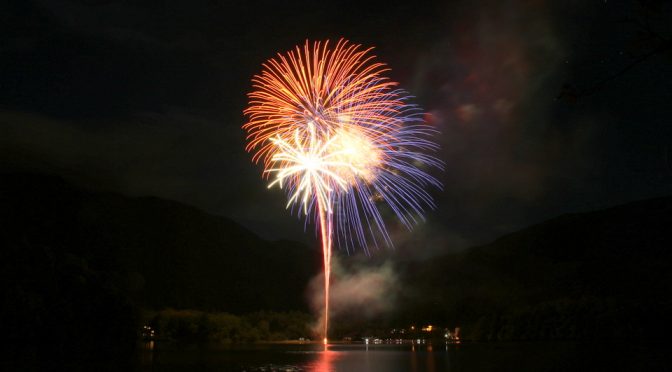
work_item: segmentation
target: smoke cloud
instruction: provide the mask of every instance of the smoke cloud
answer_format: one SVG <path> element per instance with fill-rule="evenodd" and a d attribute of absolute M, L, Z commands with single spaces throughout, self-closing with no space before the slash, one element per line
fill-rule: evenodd
<path fill-rule="evenodd" d="M 330 329 L 333 325 L 332 321 L 336 321 L 340 318 L 358 319 L 363 320 L 372 319 L 387 313 L 395 306 L 398 290 L 398 278 L 391 262 L 387 261 L 374 267 L 370 266 L 371 262 L 366 262 L 370 265 L 356 264 L 351 267 L 345 267 L 335 255 L 332 259 L 332 272 L 330 292 Z M 319 274 L 309 282 L 308 293 L 311 306 L 320 317 L 314 328 L 316 334 L 320 334 L 324 316 L 324 274 Z"/>

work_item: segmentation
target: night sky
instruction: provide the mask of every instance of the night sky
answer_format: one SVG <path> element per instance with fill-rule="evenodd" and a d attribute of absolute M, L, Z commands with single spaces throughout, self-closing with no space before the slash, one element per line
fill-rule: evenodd
<path fill-rule="evenodd" d="M 422 256 L 485 243 L 503 234 L 563 213 L 585 211 L 672 193 L 672 22 L 672 6 L 663 1 L 602 1 L 487 0 L 425 2 L 307 1 L 255 3 L 251 1 L 113 1 L 109 0 L 45 1 L 23 0 L 0 3 L 0 169 L 53 173 L 84 187 L 135 196 L 151 195 L 183 202 L 238 221 L 265 238 L 309 239 L 302 222 L 289 215 L 282 191 L 268 189 L 244 149 L 243 114 L 252 78 L 264 61 L 305 41 L 343 38 L 375 48 L 375 54 L 392 68 L 390 76 L 416 97 L 416 102 L 426 110 L 428 122 L 441 131 L 439 156 L 446 164 L 446 172 L 436 174 L 444 184 L 444 191 L 433 191 L 439 207 L 411 235 L 390 225 L 396 245 L 403 252 L 422 245 Z"/>

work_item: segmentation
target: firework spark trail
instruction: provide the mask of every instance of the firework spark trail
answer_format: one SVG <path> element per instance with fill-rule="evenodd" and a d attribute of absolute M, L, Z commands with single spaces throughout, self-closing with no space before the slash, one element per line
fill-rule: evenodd
<path fill-rule="evenodd" d="M 242 127 L 248 132 L 246 149 L 253 153 L 253 162 L 263 161 L 265 178 L 275 177 L 268 186 L 284 187 L 288 195 L 287 207 L 315 222 L 320 234 L 323 249 L 325 306 L 324 315 L 324 342 L 328 341 L 329 289 L 333 240 L 347 251 L 359 245 L 368 253 L 368 245 L 392 244 L 377 203 L 384 202 L 408 230 L 422 218 L 425 208 L 434 208 L 433 200 L 426 190 L 429 186 L 441 188 L 441 184 L 426 171 L 431 168 L 443 169 L 443 162 L 425 152 L 434 152 L 439 147 L 430 140 L 435 130 L 423 122 L 421 109 L 408 102 L 409 98 L 404 91 L 395 88 L 397 84 L 382 75 L 388 69 L 365 49 L 341 39 L 331 49 L 328 41 L 305 44 L 264 63 L 262 73 L 252 78 L 254 91 L 249 94 L 249 107 L 244 111 L 250 120 Z"/>

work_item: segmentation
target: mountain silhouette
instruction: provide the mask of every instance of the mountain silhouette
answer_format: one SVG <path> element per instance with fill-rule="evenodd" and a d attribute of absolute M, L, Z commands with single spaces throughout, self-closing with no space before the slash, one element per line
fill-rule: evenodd
<path fill-rule="evenodd" d="M 446 255 L 404 267 L 404 282 L 410 284 L 403 301 L 407 320 L 424 319 L 459 326 L 473 339 L 497 340 L 615 338 L 662 339 L 668 337 L 663 331 L 671 322 L 668 315 L 672 309 L 672 197 L 663 197 L 640 201 L 598 211 L 564 215 L 502 237 L 487 245 L 472 248 L 460 253 Z"/>

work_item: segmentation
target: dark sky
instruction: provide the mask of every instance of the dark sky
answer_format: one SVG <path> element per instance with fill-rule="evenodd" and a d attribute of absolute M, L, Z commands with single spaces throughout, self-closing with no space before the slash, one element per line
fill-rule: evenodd
<path fill-rule="evenodd" d="M 427 215 L 427 222 L 410 234 L 390 227 L 400 250 L 422 247 L 423 255 L 484 243 L 500 235 L 559 214 L 595 209 L 633 200 L 672 194 L 672 56 L 670 49 L 672 8 L 664 1 L 597 1 L 491 0 L 427 2 L 305 1 L 256 3 L 251 1 L 109 1 L 105 0 L 25 1 L 0 3 L 0 168 L 52 172 L 83 186 L 135 195 L 152 195 L 184 202 L 237 220 L 267 238 L 305 239 L 303 224 L 284 210 L 285 198 L 280 190 L 269 190 L 244 151 L 243 115 L 252 76 L 266 59 L 305 41 L 341 37 L 376 48 L 376 54 L 392 68 L 390 75 L 415 96 L 441 134 L 437 139 L 447 171 L 439 176 L 446 187 L 434 193 L 440 209 Z"/>

